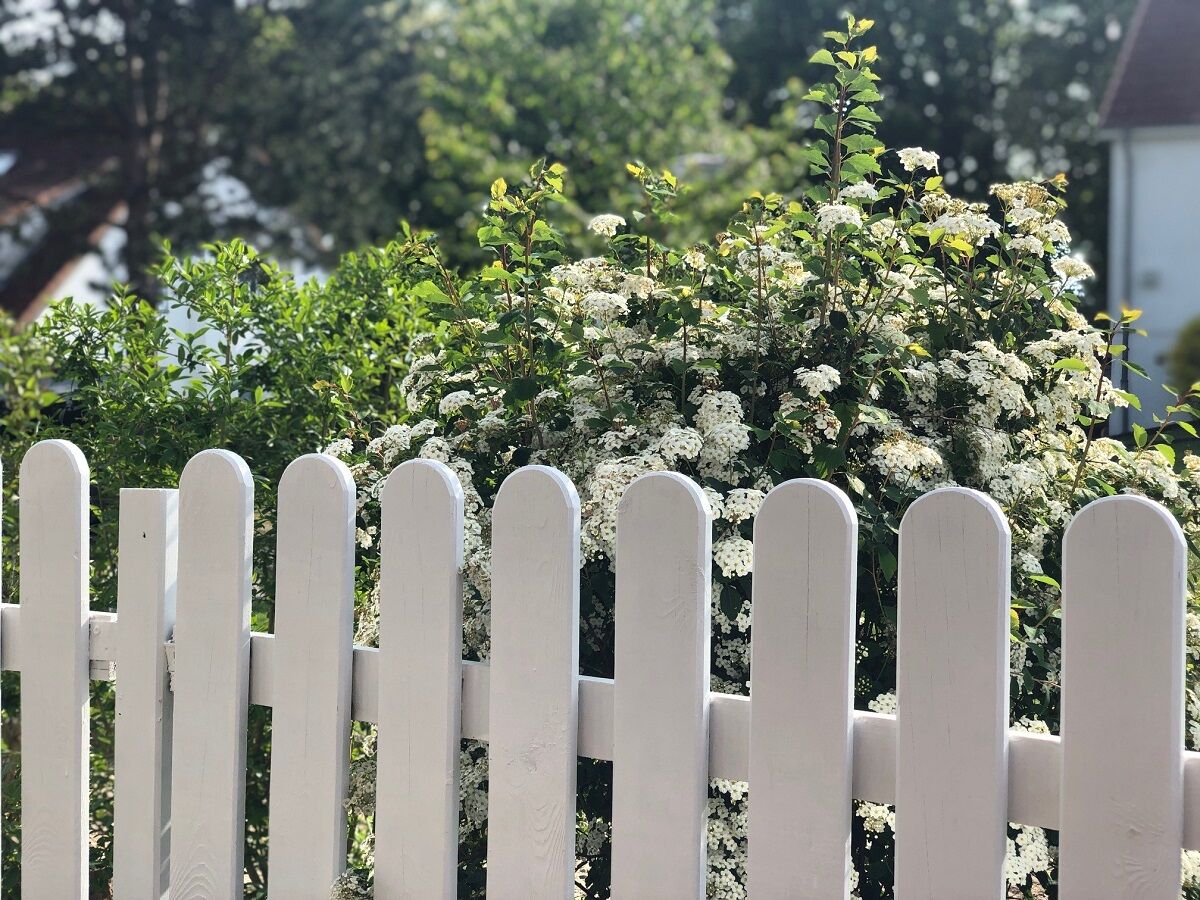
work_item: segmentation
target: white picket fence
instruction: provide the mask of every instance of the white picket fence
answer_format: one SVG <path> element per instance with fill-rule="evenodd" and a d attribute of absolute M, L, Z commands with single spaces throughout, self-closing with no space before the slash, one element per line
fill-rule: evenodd
<path fill-rule="evenodd" d="M 1074 519 L 1064 546 L 1062 738 L 1009 731 L 1009 529 L 994 501 L 964 488 L 940 489 L 913 503 L 900 528 L 899 718 L 852 709 L 857 525 L 848 498 L 826 483 L 798 479 L 772 490 L 754 524 L 752 699 L 709 691 L 711 529 L 705 496 L 689 479 L 670 473 L 646 475 L 628 489 L 619 511 L 614 680 L 578 676 L 579 502 L 572 484 L 556 470 L 529 466 L 508 477 L 497 497 L 493 522 L 492 658 L 486 665 L 461 660 L 462 492 L 452 472 L 434 461 L 408 462 L 392 473 L 383 491 L 381 648 L 352 647 L 355 488 L 344 464 L 317 454 L 294 461 L 279 486 L 276 634 L 249 631 L 253 484 L 244 462 L 223 450 L 201 452 L 184 469 L 179 490 L 126 490 L 121 494 L 118 614 L 88 613 L 88 468 L 75 446 L 50 440 L 28 451 L 20 472 L 20 605 L 4 605 L 0 619 L 2 667 L 22 672 L 22 897 L 38 900 L 87 897 L 88 679 L 116 679 L 115 895 L 125 900 L 241 897 L 247 703 L 273 707 L 268 886 L 271 898 L 323 900 L 345 864 L 348 736 L 351 718 L 379 724 L 376 897 L 425 899 L 455 896 L 459 738 L 488 740 L 490 763 L 487 887 L 489 899 L 572 897 L 577 756 L 614 760 L 612 893 L 619 900 L 704 897 L 706 791 L 710 776 L 749 782 L 749 892 L 754 900 L 847 897 L 851 797 L 896 805 L 896 898 L 1001 898 L 1007 821 L 1061 830 L 1060 895 L 1065 900 L 1175 900 L 1180 891 L 1180 848 L 1200 848 L 1200 754 L 1183 751 L 1185 542 L 1175 521 L 1155 503 L 1130 495 L 1095 501 Z"/>

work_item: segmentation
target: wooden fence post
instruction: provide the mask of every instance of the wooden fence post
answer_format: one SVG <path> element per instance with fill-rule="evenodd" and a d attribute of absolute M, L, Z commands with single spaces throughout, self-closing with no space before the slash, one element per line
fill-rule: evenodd
<path fill-rule="evenodd" d="M 164 897 L 169 885 L 171 742 L 173 705 L 164 646 L 173 633 L 175 615 L 178 491 L 162 489 L 123 489 L 120 494 L 118 563 L 115 755 L 113 846 L 113 892 L 116 900 L 141 900 Z"/>
<path fill-rule="evenodd" d="M 1074 517 L 1066 532 L 1063 550 L 1062 762 L 1059 887 L 1062 900 L 1103 900 L 1136 897 L 1140 900 L 1174 900 L 1180 896 L 1180 850 L 1183 837 L 1183 718 L 1186 545 L 1178 524 L 1163 507 L 1145 498 L 1127 495 L 1096 500 Z"/>
<path fill-rule="evenodd" d="M 961 899 L 999 900 L 1005 893 L 1004 863 L 1007 843 L 1009 684 L 1010 531 L 1004 515 L 993 500 L 975 491 L 953 487 L 939 489 L 916 500 L 904 515 L 900 531 L 897 672 L 897 741 L 895 897 L 899 900 L 950 897 Z"/>
<path fill-rule="evenodd" d="M 580 508 L 575 488 L 562 472 L 542 466 L 528 466 L 508 475 L 497 496 L 492 519 L 493 547 L 489 738 L 488 839 L 487 896 L 496 900 L 571 900 L 574 896 L 577 755 Z"/>
<path fill-rule="evenodd" d="M 242 458 L 226 450 L 206 450 L 189 460 L 180 478 L 177 613 L 175 642 L 172 810 L 171 900 L 208 900 L 215 897 L 237 897 L 243 894 L 245 778 L 250 632 L 250 588 L 254 484 Z"/>
<path fill-rule="evenodd" d="M 748 826 L 748 894 L 758 900 L 846 900 L 850 893 L 850 857 L 854 663 L 857 555 L 857 518 L 850 500 L 837 487 L 815 479 L 795 479 L 777 486 L 767 496 L 754 521 L 753 619 Z"/>
<path fill-rule="evenodd" d="M 22 658 L 21 698 L 22 896 L 32 898 L 84 898 L 88 896 L 89 778 L 89 665 L 88 585 L 89 563 L 89 468 L 81 452 L 70 442 L 55 440 L 37 443 L 25 454 L 20 471 L 20 593 Z"/>
<path fill-rule="evenodd" d="M 375 835 L 375 890 L 380 896 L 405 900 L 454 900 L 457 895 L 457 867 L 459 836 L 459 773 L 462 666 L 462 566 L 464 537 L 464 494 L 456 475 L 439 461 L 411 459 L 389 474 L 382 492 L 381 573 L 379 627 L 380 656 Z"/>
<path fill-rule="evenodd" d="M 348 784 L 354 600 L 356 488 L 348 467 L 338 459 L 322 454 L 309 454 L 291 462 L 280 480 L 277 523 L 276 590 L 268 860 L 268 896 L 274 900 L 327 900 L 334 881 L 346 870 L 346 793 Z"/>
<path fill-rule="evenodd" d="M 649 900 L 666 897 L 699 900 L 705 896 L 710 674 L 711 512 L 705 495 L 693 481 L 675 472 L 642 475 L 626 490 L 618 511 L 615 644 L 612 893 L 623 900 Z"/>

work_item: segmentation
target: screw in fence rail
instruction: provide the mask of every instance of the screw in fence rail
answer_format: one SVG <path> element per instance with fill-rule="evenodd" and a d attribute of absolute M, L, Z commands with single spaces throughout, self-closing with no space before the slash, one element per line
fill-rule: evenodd
<path fill-rule="evenodd" d="M 175 639 L 171 886 L 171 900 L 208 900 L 215 897 L 237 897 L 243 893 L 243 856 L 250 631 L 249 627 L 253 497 L 253 485 L 249 470 L 239 456 L 224 450 L 206 450 L 191 458 L 180 477 L 178 574 Z"/>
<path fill-rule="evenodd" d="M 1003 896 L 1007 829 L 1010 559 L 1011 531 L 997 503 L 979 492 L 957 487 L 938 489 L 914 501 L 903 518 L 900 531 L 897 663 L 897 738 L 895 895 L 898 900 L 935 897 L 997 900 Z"/>
<path fill-rule="evenodd" d="M 268 850 L 268 896 L 273 900 L 327 900 L 331 884 L 345 871 L 347 818 L 344 804 L 348 782 L 353 640 L 356 490 L 350 471 L 343 462 L 325 454 L 309 454 L 290 462 L 280 481 L 277 520 L 276 584 L 271 746 L 270 816 Z"/>
<path fill-rule="evenodd" d="M 693 481 L 674 472 L 642 475 L 626 490 L 618 510 L 616 563 L 612 895 L 630 900 L 658 898 L 704 898 L 709 741 L 711 549 L 711 511 L 705 495 Z"/>
<path fill-rule="evenodd" d="M 570 899 L 574 897 L 578 715 L 578 674 L 580 507 L 575 488 L 562 472 L 542 466 L 527 466 L 507 476 L 497 496 L 492 517 L 492 592 L 490 678 L 487 896 L 499 900 Z"/>
<path fill-rule="evenodd" d="M 460 727 L 462 679 L 462 593 L 461 570 L 464 548 L 464 494 L 457 476 L 439 461 L 412 459 L 391 472 L 382 490 L 381 573 L 379 627 L 380 639 L 374 874 L 376 895 L 404 900 L 453 900 L 457 895 Z"/>
<path fill-rule="evenodd" d="M 22 750 L 21 785 L 22 802 L 21 893 L 27 897 L 87 897 L 89 741 L 88 518 L 89 468 L 81 452 L 71 443 L 56 440 L 37 443 L 26 453 L 21 466 L 19 519 L 21 638 L 27 652 L 22 656 L 21 699 Z"/>
<path fill-rule="evenodd" d="M 164 644 L 172 635 L 175 617 L 178 491 L 163 489 L 121 489 L 119 509 L 114 787 L 113 892 L 115 900 L 139 900 L 164 896 L 169 883 L 171 744 L 173 709 Z"/>
<path fill-rule="evenodd" d="M 857 528 L 857 517 L 849 498 L 834 486 L 815 479 L 795 479 L 776 486 L 762 504 L 754 523 L 753 609 L 748 828 L 748 892 L 761 900 L 844 900 L 850 896 L 850 859 Z"/>
<path fill-rule="evenodd" d="M 1127 495 L 1094 500 L 1068 526 L 1063 545 L 1063 643 L 1061 715 L 1062 759 L 1059 888 L 1062 900 L 1103 900 L 1132 897 L 1142 900 L 1173 900 L 1180 896 L 1180 850 L 1183 837 L 1183 719 L 1186 547 L 1181 529 L 1167 510 L 1147 498 Z"/>

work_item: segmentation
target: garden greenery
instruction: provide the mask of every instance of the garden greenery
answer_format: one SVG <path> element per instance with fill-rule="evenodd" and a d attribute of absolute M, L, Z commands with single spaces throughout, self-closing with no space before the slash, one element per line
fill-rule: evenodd
<path fill-rule="evenodd" d="M 1137 313 L 1093 327 L 1076 308 L 1091 267 L 1069 253 L 1063 178 L 994 185 L 987 199 L 971 203 L 945 191 L 932 150 L 887 148 L 880 139 L 870 20 L 851 19 L 812 60 L 829 68 L 829 80 L 809 88 L 818 138 L 804 151 L 813 184 L 802 196 L 753 195 L 713 241 L 675 248 L 657 238 L 683 189 L 670 172 L 629 165 L 644 198 L 638 208 L 595 217 L 589 227 L 607 246 L 603 257 L 574 258 L 547 215 L 564 197 L 565 168 L 540 162 L 518 186 L 495 180 L 477 240 L 490 264 L 465 277 L 450 270 L 431 235 L 407 232 L 385 250 L 344 263 L 326 287 L 297 287 L 238 244 L 215 251 L 215 263 L 167 262 L 160 272 L 172 295 L 190 299 L 220 338 L 210 351 L 194 336 L 173 343 L 145 307 L 118 297 L 115 319 L 66 306 L 33 332 L 51 370 L 73 359 L 72 415 L 41 431 L 83 442 L 108 491 L 118 483 L 168 483 L 187 455 L 211 443 L 233 447 L 273 484 L 287 457 L 318 446 L 349 463 L 359 489 L 359 643 L 377 640 L 379 491 L 388 473 L 407 458 L 438 459 L 457 473 L 466 494 L 465 649 L 475 659 L 488 656 L 490 506 L 504 477 L 528 462 L 557 466 L 576 482 L 582 506 L 582 673 L 611 677 L 614 538 L 618 498 L 635 477 L 650 471 L 682 471 L 702 485 L 713 509 L 714 551 L 712 688 L 748 692 L 753 517 L 769 488 L 795 476 L 825 478 L 850 494 L 860 520 L 856 701 L 863 708 L 894 712 L 897 532 L 908 503 L 932 488 L 956 483 L 986 491 L 1004 507 L 1013 533 L 1012 717 L 1016 727 L 1046 733 L 1058 722 L 1060 538 L 1069 518 L 1091 499 L 1123 491 L 1140 492 L 1169 506 L 1192 542 L 1200 531 L 1200 457 L 1176 451 L 1167 426 L 1136 432 L 1130 446 L 1102 435 L 1110 412 L 1138 400 L 1109 381 Z M 577 841 L 580 896 L 607 897 L 611 766 L 581 760 Z M 744 898 L 746 784 L 712 782 L 709 830 L 709 895 Z M 482 896 L 486 816 L 486 747 L 468 742 L 463 749 L 460 896 Z M 861 899 L 891 896 L 892 812 L 885 806 L 857 802 L 853 836 L 854 890 Z M 355 870 L 334 888 L 337 897 L 369 896 L 373 737 L 360 732 L 349 805 L 356 822 Z M 1011 896 L 1044 897 L 1054 886 L 1055 837 L 1040 828 L 1012 827 L 1007 869 Z M 120 327 L 122 309 L 143 316 L 153 338 L 146 349 Z M 1200 746 L 1200 697 L 1188 690 L 1189 745 Z M 1191 433 L 1191 393 L 1170 409 L 1170 422 Z M 1200 616 L 1188 614 L 1189 665 L 1200 658 Z M 80 342 L 81 323 L 107 322 L 112 339 Z M 39 415 L 10 412 L 11 428 L 30 437 Z M 1183 855 L 1188 890 L 1200 882 L 1200 853 Z M 269 493 L 258 511 L 261 536 L 271 531 Z M 270 538 L 259 538 L 259 566 L 270 573 Z M 125 462 L 118 448 L 143 441 L 137 462 Z M 152 385 L 153 403 L 138 405 L 142 379 Z M 269 610 L 268 573 L 255 598 Z"/>
<path fill-rule="evenodd" d="M 496 181 L 478 238 L 493 262 L 469 278 L 447 275 L 432 245 L 421 247 L 415 292 L 445 329 L 443 339 L 423 342 L 402 385 L 407 416 L 375 434 L 348 434 L 327 449 L 350 463 L 360 488 L 360 545 L 370 549 L 378 533 L 378 490 L 392 467 L 415 456 L 440 460 L 457 472 L 467 496 L 465 637 L 468 654 L 487 656 L 490 584 L 489 507 L 504 476 L 527 462 L 557 466 L 575 480 L 583 506 L 582 667 L 585 674 L 611 676 L 613 563 L 617 505 L 623 490 L 643 472 L 679 470 L 700 482 L 714 510 L 713 690 L 747 693 L 753 517 L 768 489 L 791 477 L 821 477 L 847 490 L 859 512 L 861 545 L 856 698 L 861 706 L 894 712 L 897 530 L 906 506 L 924 491 L 953 483 L 985 490 L 1004 506 L 1013 530 L 1012 703 L 1016 727 L 1043 732 L 1057 725 L 1059 664 L 1059 540 L 1070 516 L 1092 498 L 1132 489 L 1167 503 L 1194 537 L 1199 528 L 1200 458 L 1175 454 L 1166 430 L 1140 434 L 1132 449 L 1100 434 L 1110 411 L 1138 400 L 1110 383 L 1105 368 L 1121 362 L 1119 336 L 1137 316 L 1096 329 L 1078 312 L 1076 288 L 1092 270 L 1069 252 L 1070 234 L 1060 219 L 1065 179 L 995 185 L 986 202 L 967 202 L 943 189 L 936 153 L 915 147 L 891 151 L 879 140 L 874 48 L 865 43 L 871 22 L 851 19 L 813 59 L 831 71 L 806 97 L 825 109 L 814 124 L 820 135 L 805 154 L 816 183 L 799 199 L 756 194 L 712 243 L 666 247 L 652 236 L 680 190 L 671 173 L 630 166 L 646 197 L 640 209 L 597 217 L 590 226 L 609 242 L 604 257 L 573 259 L 546 215 L 563 193 L 563 168 L 539 163 L 520 187 Z M 746 785 L 714 781 L 710 810 L 709 896 L 742 897 Z M 605 896 L 608 862 L 608 767 L 598 763 L 580 768 L 579 887 L 586 897 Z M 854 827 L 855 890 L 863 898 L 890 896 L 891 814 L 885 807 L 859 802 Z M 1054 841 L 1041 828 L 1013 827 L 1008 869 L 1010 887 L 1032 897 L 1053 882 Z M 463 847 L 478 850 L 485 821 L 486 756 L 475 746 L 464 751 Z M 359 640 L 374 640 L 374 605 L 361 616 Z M 1200 706 L 1192 695 L 1193 741 Z M 1174 413 L 1194 412 L 1184 397 Z"/>

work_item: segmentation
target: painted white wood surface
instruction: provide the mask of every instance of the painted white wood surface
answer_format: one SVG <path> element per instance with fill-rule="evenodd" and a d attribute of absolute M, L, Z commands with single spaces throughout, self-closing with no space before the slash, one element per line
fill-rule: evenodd
<path fill-rule="evenodd" d="M 488 813 L 487 894 L 490 900 L 572 900 L 574 893 L 578 711 L 578 643 L 579 621 L 580 507 L 575 488 L 562 472 L 542 466 L 527 466 L 508 475 L 497 494 L 493 514 Z"/>
<path fill-rule="evenodd" d="M 268 896 L 273 900 L 327 900 L 333 883 L 347 866 L 347 818 L 345 804 L 348 785 L 354 601 L 356 486 L 348 468 L 339 460 L 323 454 L 308 454 L 291 462 L 280 480 L 277 522 L 275 633 L 276 696 L 272 711 L 268 862 Z"/>
<path fill-rule="evenodd" d="M 622 900 L 705 897 L 706 811 L 709 760 L 710 602 L 711 588 L 711 512 L 702 490 L 691 480 L 674 472 L 642 475 L 626 491 L 618 509 L 613 720 L 613 797 L 612 894 Z"/>
<path fill-rule="evenodd" d="M 89 469 L 81 452 L 71 443 L 56 440 L 37 443 L 25 454 L 19 473 L 20 589 L 23 641 L 34 650 L 23 659 L 21 686 L 21 807 L 22 811 L 21 894 L 28 898 L 86 898 L 88 894 L 89 686 L 88 587 L 89 553 Z"/>
<path fill-rule="evenodd" d="M 1186 555 L 1184 538 L 1174 519 L 1159 505 L 1137 496 L 1119 496 L 1091 502 L 1067 527 L 1063 555 L 1062 771 L 1059 891 L 1063 900 L 1100 900 L 1135 897 L 1141 900 L 1173 900 L 1179 896 L 1183 808 L 1183 713 Z"/>
<path fill-rule="evenodd" d="M 975 491 L 957 487 L 938 489 L 914 501 L 903 518 L 900 531 L 897 661 L 897 743 L 895 897 L 899 900 L 942 898 L 998 900 L 1006 891 L 1003 870 L 1007 839 L 1009 674 L 1010 533 L 1006 518 L 993 500 Z"/>
<path fill-rule="evenodd" d="M 3 621 L 3 615 L 0 613 L 0 668 L 7 668 L 7 660 L 3 649 L 5 641 Z M 4 498 L 2 489 L 0 489 L 0 525 L 2 525 Z M 0 554 L 3 554 L 4 540 L 3 527 L 0 527 Z M 3 567 L 0 565 L 0 597 L 3 597 Z M 0 486 L 4 485 L 3 472 L 3 460 L 0 458 Z M 6 810 L 2 797 L 0 797 L 0 817 L 4 816 Z M 3 887 L 2 877 L 0 877 L 0 893 L 2 893 Z M 0 746 L 0 760 L 2 760 L 3 748 Z"/>
<path fill-rule="evenodd" d="M 208 900 L 242 895 L 246 740 L 250 638 L 250 574 L 252 538 L 253 486 L 249 470 L 239 456 L 224 450 L 207 450 L 191 458 L 180 477 L 178 574 L 173 686 L 175 699 L 172 780 L 172 848 L 170 897 L 174 900 Z"/>
<path fill-rule="evenodd" d="M 116 900 L 143 900 L 165 896 L 169 883 L 171 736 L 173 708 L 164 643 L 171 638 L 175 619 L 178 491 L 162 489 L 123 489 L 120 494 L 118 550 L 117 612 L 118 616 L 114 782 L 113 893 Z"/>
<path fill-rule="evenodd" d="M 796 479 L 777 486 L 767 496 L 754 521 L 753 628 L 752 636 L 748 832 L 748 894 L 756 900 L 835 900 L 849 897 L 853 723 L 853 695 L 857 553 L 857 518 L 849 498 L 832 484 L 812 479 Z"/>
<path fill-rule="evenodd" d="M 403 900 L 455 900 L 457 888 L 462 631 L 462 567 L 464 527 L 464 494 L 456 475 L 439 461 L 414 460 L 404 463 L 390 474 L 381 493 L 382 506 L 379 675 L 375 837 L 375 885 L 378 895 Z"/>

